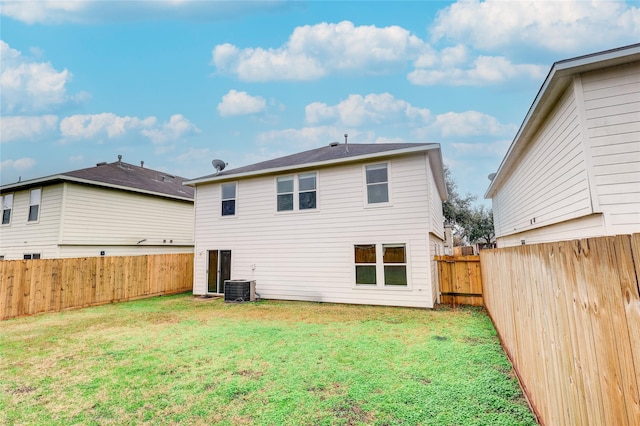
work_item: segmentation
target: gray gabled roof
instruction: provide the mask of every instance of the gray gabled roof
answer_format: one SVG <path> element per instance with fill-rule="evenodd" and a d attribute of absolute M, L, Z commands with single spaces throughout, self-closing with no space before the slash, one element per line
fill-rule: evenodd
<path fill-rule="evenodd" d="M 188 179 L 163 172 L 126 163 L 121 161 L 110 163 L 100 163 L 95 166 L 54 175 L 4 185 L 0 188 L 2 193 L 63 182 L 70 182 L 105 187 L 163 197 L 178 199 L 188 201 L 193 201 L 194 195 L 194 188 L 182 185 Z"/>
<path fill-rule="evenodd" d="M 185 182 L 185 185 L 195 186 L 199 184 L 232 179 L 298 170 L 300 169 L 320 167 L 360 161 L 368 161 L 377 158 L 428 151 L 433 151 L 435 155 L 428 155 L 435 177 L 442 200 L 447 199 L 446 186 L 444 180 L 442 157 L 439 144 L 427 143 L 394 143 L 372 144 L 343 144 L 333 143 L 327 146 L 277 158 L 208 175 Z"/>
<path fill-rule="evenodd" d="M 548 75 L 538 92 L 526 116 L 499 167 L 485 194 L 485 198 L 493 198 L 495 193 L 516 166 L 519 158 L 532 140 L 538 128 L 545 120 L 559 97 L 571 82 L 574 75 L 598 69 L 620 65 L 640 60 L 640 43 L 563 60 L 553 63 Z"/>

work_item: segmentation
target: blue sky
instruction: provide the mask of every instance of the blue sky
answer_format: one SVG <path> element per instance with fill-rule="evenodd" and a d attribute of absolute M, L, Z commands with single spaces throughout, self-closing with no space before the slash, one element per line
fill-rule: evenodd
<path fill-rule="evenodd" d="M 441 143 L 445 163 L 449 166 L 461 192 L 482 196 L 488 185 L 487 175 L 497 168 L 553 62 L 640 41 L 640 1 L 459 1 L 455 2 L 315 1 L 73 1 L 0 1 L 1 116 L 0 139 L 1 184 L 92 166 L 101 161 L 116 162 L 118 153 L 128 162 L 190 178 L 212 173 L 211 159 L 222 158 L 232 168 L 341 141 L 348 132 L 350 143 L 420 142 Z"/>

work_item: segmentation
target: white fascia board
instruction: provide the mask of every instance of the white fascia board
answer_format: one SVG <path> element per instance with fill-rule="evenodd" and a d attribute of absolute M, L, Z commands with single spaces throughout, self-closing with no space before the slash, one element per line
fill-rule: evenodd
<path fill-rule="evenodd" d="M 571 80 L 570 77 L 576 74 L 632 62 L 640 60 L 640 44 L 633 45 L 556 62 L 552 67 L 537 95 L 498 169 L 484 196 L 485 200 L 492 198 L 500 185 L 530 140 L 528 136 L 538 128 L 539 121 L 554 104 L 551 100 L 555 100 L 562 92 Z"/>
<path fill-rule="evenodd" d="M 316 168 L 362 161 L 378 158 L 388 157 L 434 150 L 440 151 L 440 145 L 435 143 L 416 147 L 393 150 L 357 156 L 329 160 L 310 163 L 306 163 L 289 166 L 257 170 L 243 173 L 207 177 L 183 182 L 183 185 L 194 186 L 205 183 L 212 183 L 218 181 L 222 181 L 235 180 L 243 178 L 280 173 L 304 169 Z"/>
<path fill-rule="evenodd" d="M 2 193 L 10 192 L 36 186 L 44 186 L 48 184 L 54 184 L 60 182 L 70 182 L 114 189 L 130 192 L 132 192 L 189 202 L 193 203 L 195 201 L 188 197 L 181 197 L 153 191 L 149 191 L 127 186 L 111 184 L 102 182 L 64 175 L 54 175 L 46 177 L 38 178 L 30 180 L 18 182 L 2 186 L 1 189 Z"/>

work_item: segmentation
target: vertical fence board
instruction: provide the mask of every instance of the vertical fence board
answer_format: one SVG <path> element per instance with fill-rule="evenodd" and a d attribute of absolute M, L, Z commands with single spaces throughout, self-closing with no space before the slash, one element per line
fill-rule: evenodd
<path fill-rule="evenodd" d="M 482 281 L 485 304 L 534 410 L 543 424 L 626 425 L 640 425 L 640 234 L 590 239 L 481 251 Z"/>
<path fill-rule="evenodd" d="M 185 292 L 192 290 L 193 280 L 193 254 L 171 254 L 125 257 L 107 257 L 0 261 L 0 319 L 7 319 L 44 312 L 55 312 L 66 309 L 83 307 L 158 295 Z"/>

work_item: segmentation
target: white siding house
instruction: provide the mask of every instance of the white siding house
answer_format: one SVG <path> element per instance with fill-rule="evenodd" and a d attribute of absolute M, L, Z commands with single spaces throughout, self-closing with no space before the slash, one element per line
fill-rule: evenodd
<path fill-rule="evenodd" d="M 0 226 L 0 258 L 7 260 L 34 258 L 54 258 L 156 254 L 165 253 L 193 253 L 193 189 L 182 185 L 185 179 L 119 161 L 114 163 L 101 163 L 93 167 L 56 175 L 4 185 L 0 189 L 2 204 L 2 222 Z"/>
<path fill-rule="evenodd" d="M 485 196 L 492 199 L 496 238 L 499 247 L 599 236 L 640 232 L 640 44 L 558 62 L 554 64 L 489 187 Z"/>
<path fill-rule="evenodd" d="M 446 195 L 440 148 L 435 144 L 334 144 L 325 147 L 196 179 L 185 184 L 195 186 L 195 258 L 194 295 L 222 294 L 225 279 L 256 280 L 256 290 L 261 298 L 421 307 L 433 307 L 437 296 L 437 283 L 434 279 L 433 254 L 442 253 L 443 226 L 442 203 Z"/>

